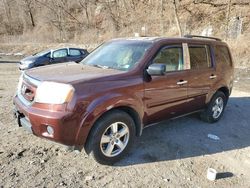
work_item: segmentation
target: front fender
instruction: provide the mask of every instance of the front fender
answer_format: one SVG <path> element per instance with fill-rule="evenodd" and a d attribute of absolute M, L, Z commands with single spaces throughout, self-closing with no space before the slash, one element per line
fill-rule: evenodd
<path fill-rule="evenodd" d="M 78 132 L 75 143 L 76 143 L 76 146 L 83 146 L 85 143 L 89 133 L 94 124 L 98 118 L 99 118 L 105 113 L 113 109 L 121 107 L 127 107 L 131 108 L 138 113 L 141 119 L 142 119 L 144 113 L 142 97 L 138 97 L 134 96 L 126 95 L 119 93 L 108 93 L 106 94 L 101 96 L 92 101 L 87 107 L 82 119 Z"/>

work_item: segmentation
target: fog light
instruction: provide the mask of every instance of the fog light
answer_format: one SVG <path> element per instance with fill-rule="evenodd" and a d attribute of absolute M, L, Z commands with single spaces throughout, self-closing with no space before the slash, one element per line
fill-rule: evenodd
<path fill-rule="evenodd" d="M 54 130 L 51 126 L 47 126 L 47 132 L 51 135 L 55 134 L 54 133 Z"/>

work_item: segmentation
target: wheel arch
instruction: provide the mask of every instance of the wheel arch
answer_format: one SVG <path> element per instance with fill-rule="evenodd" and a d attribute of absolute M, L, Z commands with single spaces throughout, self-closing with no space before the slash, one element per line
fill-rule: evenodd
<path fill-rule="evenodd" d="M 229 98 L 230 94 L 230 89 L 229 91 L 228 87 L 224 86 L 222 87 L 221 87 L 216 91 L 220 91 L 224 93 L 227 99 Z"/>
<path fill-rule="evenodd" d="M 207 106 L 211 100 L 215 94 L 215 93 L 219 91 L 225 94 L 227 100 L 227 102 L 230 95 L 230 91 L 228 87 L 226 86 L 222 86 L 218 87 L 218 88 L 214 90 L 215 91 L 211 93 L 208 97 L 206 101 Z"/>
<path fill-rule="evenodd" d="M 133 119 L 135 124 L 136 136 L 140 136 L 142 133 L 143 127 L 141 119 L 139 114 L 136 110 L 131 107 L 127 106 L 118 106 L 116 107 L 115 107 L 106 111 L 99 116 L 95 121 L 91 127 L 88 133 L 88 135 L 84 144 L 85 151 L 88 153 L 90 152 L 88 145 L 89 147 L 89 142 L 92 135 L 92 133 L 95 128 L 95 123 L 99 120 L 105 115 L 113 111 L 117 110 L 125 112 Z"/>

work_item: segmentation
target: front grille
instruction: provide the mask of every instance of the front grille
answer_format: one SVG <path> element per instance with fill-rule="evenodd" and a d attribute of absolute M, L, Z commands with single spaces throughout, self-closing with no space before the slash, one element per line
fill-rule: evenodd
<path fill-rule="evenodd" d="M 35 95 L 35 93 L 37 86 L 34 86 L 29 83 L 26 82 L 28 81 L 23 81 L 21 88 L 21 93 L 23 97 L 27 100 L 31 102 L 33 102 Z"/>
<path fill-rule="evenodd" d="M 28 76 L 24 73 L 21 77 L 19 81 L 20 82 L 19 85 L 17 94 L 19 99 L 26 105 L 31 105 L 34 100 L 35 96 L 35 93 L 37 88 L 40 84 L 41 82 Z"/>

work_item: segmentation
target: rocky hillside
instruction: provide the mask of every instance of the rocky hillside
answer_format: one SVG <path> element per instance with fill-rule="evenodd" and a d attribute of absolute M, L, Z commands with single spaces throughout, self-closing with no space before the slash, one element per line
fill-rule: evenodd
<path fill-rule="evenodd" d="M 250 1 L 248 0 L 146 0 L 50 0 L 0 0 L 0 41 L 2 45 L 8 43 L 20 44 L 29 43 L 43 44 L 60 43 L 98 44 L 107 39 L 126 36 L 134 36 L 136 32 L 141 35 L 156 36 L 175 36 L 187 34 L 197 34 L 218 36 L 228 41 L 233 49 L 235 56 L 241 58 L 239 65 L 246 64 L 248 60 L 243 60 L 242 56 L 246 57 L 247 52 L 250 46 Z"/>

